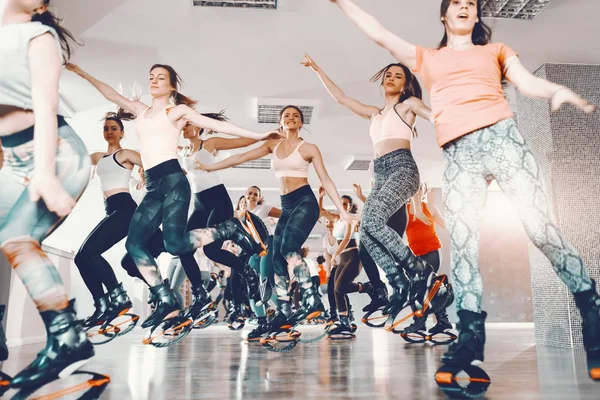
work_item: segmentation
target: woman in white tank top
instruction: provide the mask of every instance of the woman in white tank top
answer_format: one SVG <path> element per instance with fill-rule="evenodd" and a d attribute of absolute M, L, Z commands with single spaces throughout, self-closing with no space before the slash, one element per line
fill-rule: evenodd
<path fill-rule="evenodd" d="M 84 322 L 87 329 L 111 320 L 132 307 L 132 303 L 108 262 L 101 255 L 126 237 L 130 222 L 137 206 L 129 191 L 129 183 L 134 165 L 141 166 L 140 154 L 135 151 L 121 148 L 121 142 L 125 134 L 123 122 L 136 117 L 120 110 L 116 113 L 112 112 L 106 113 L 103 130 L 104 138 L 108 145 L 107 152 L 97 152 L 91 154 L 92 165 L 96 166 L 95 173 L 104 196 L 106 216 L 92 231 L 84 241 L 74 259 L 83 280 L 94 300 L 95 312 Z M 137 268 L 129 268 L 130 275 L 143 279 Z"/>

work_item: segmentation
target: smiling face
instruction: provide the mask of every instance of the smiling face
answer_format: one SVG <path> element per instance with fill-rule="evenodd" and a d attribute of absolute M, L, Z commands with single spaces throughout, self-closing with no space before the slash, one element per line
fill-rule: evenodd
<path fill-rule="evenodd" d="M 166 68 L 158 67 L 150 70 L 149 81 L 149 93 L 155 98 L 159 97 L 170 96 L 175 89 L 171 83 L 171 77 L 169 72 Z"/>
<path fill-rule="evenodd" d="M 442 20 L 444 23 L 448 32 L 457 35 L 467 35 L 472 34 L 475 26 L 479 21 L 478 8 L 478 0 L 445 0 L 442 4 Z M 445 14 L 443 9 L 447 7 Z"/>
<path fill-rule="evenodd" d="M 246 202 L 252 205 L 256 205 L 260 198 L 260 195 L 259 190 L 254 187 L 251 187 L 247 189 L 245 196 Z"/>
<path fill-rule="evenodd" d="M 303 127 L 302 117 L 301 113 L 297 109 L 293 107 L 288 107 L 282 110 L 280 121 L 280 126 L 285 130 L 299 130 Z"/>
<path fill-rule="evenodd" d="M 104 124 L 103 131 L 105 141 L 109 144 L 116 144 L 120 142 L 124 135 L 124 133 L 117 121 L 111 120 L 106 120 Z"/>
<path fill-rule="evenodd" d="M 401 67 L 397 66 L 391 66 L 385 73 L 382 79 L 382 84 L 384 87 L 386 93 L 390 95 L 397 95 L 403 91 L 406 83 L 406 76 L 404 71 Z"/>

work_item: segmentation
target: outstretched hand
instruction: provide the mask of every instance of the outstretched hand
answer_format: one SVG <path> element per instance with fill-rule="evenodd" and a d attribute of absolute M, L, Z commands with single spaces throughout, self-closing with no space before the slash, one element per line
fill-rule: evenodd
<path fill-rule="evenodd" d="M 586 113 L 593 113 L 596 109 L 596 105 L 590 103 L 574 92 L 571 89 L 564 87 L 555 92 L 551 100 L 552 106 L 552 111 L 558 111 L 563 104 L 568 103 L 573 105 L 577 107 Z"/>
<path fill-rule="evenodd" d="M 359 198 L 363 196 L 362 187 L 358 184 L 353 184 L 353 186 L 355 193 Z"/>
<path fill-rule="evenodd" d="M 302 61 L 301 64 L 306 67 L 310 67 L 313 71 L 318 72 L 319 68 L 319 67 L 314 61 L 308 54 L 304 54 L 304 57 L 305 61 Z"/>
<path fill-rule="evenodd" d="M 259 140 L 277 139 L 281 139 L 285 138 L 282 134 L 280 130 L 273 130 L 260 134 L 259 135 Z"/>

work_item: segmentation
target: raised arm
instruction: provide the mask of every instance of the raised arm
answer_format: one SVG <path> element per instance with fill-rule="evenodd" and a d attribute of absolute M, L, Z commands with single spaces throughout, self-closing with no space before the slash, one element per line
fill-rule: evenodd
<path fill-rule="evenodd" d="M 248 138 L 237 138 L 233 139 L 217 137 L 213 137 L 208 139 L 204 142 L 203 147 L 210 152 L 217 150 L 228 150 L 241 148 L 249 146 L 257 143 L 257 140 Z"/>
<path fill-rule="evenodd" d="M 407 105 L 414 114 L 424 119 L 433 123 L 433 118 L 431 109 L 419 98 L 414 96 L 404 101 L 404 104 Z"/>
<path fill-rule="evenodd" d="M 329 0 L 338 6 L 351 20 L 361 30 L 370 38 L 378 44 L 390 52 L 392 56 L 412 70 L 416 69 L 416 46 L 405 41 L 385 29 L 374 17 L 367 13 L 356 5 L 350 0 Z"/>
<path fill-rule="evenodd" d="M 362 187 L 358 184 L 353 184 L 353 187 L 356 195 L 359 200 L 364 204 L 365 204 L 367 199 L 365 195 L 363 194 Z"/>
<path fill-rule="evenodd" d="M 508 58 L 504 64 L 504 75 L 506 79 L 516 86 L 521 92 L 527 96 L 536 98 L 549 99 L 552 101 L 552 109 L 557 110 L 565 103 L 569 103 L 574 105 L 587 113 L 595 112 L 596 106 L 585 100 L 568 88 L 535 76 L 528 71 L 522 64 L 517 56 L 515 55 Z"/>
<path fill-rule="evenodd" d="M 437 208 L 438 207 L 432 206 L 434 205 L 429 205 L 428 208 L 429 210 L 432 215 L 434 223 L 441 227 L 442 228 L 446 229 L 445 221 L 443 217 Z"/>
<path fill-rule="evenodd" d="M 221 121 L 207 117 L 199 113 L 195 110 L 185 105 L 178 105 L 169 112 L 169 119 L 175 123 L 179 123 L 179 121 L 188 122 L 195 126 L 240 137 L 253 139 L 258 141 L 279 132 L 275 130 L 264 133 L 257 133 L 241 127 L 227 121 Z"/>
<path fill-rule="evenodd" d="M 196 160 L 194 160 L 198 168 L 207 171 L 215 171 L 224 169 L 232 167 L 243 163 L 249 161 L 263 157 L 271 153 L 271 144 L 275 141 L 271 140 L 259 147 L 248 151 L 247 152 L 234 155 L 214 164 L 208 165 L 202 164 Z"/>
<path fill-rule="evenodd" d="M 117 92 L 114 88 L 90 75 L 75 64 L 69 63 L 66 68 L 80 76 L 91 84 L 108 100 L 116 104 L 120 107 L 137 115 L 138 115 L 149 107 L 140 101 L 132 101 Z"/>
<path fill-rule="evenodd" d="M 317 146 L 310 144 L 309 147 L 309 153 L 316 172 L 320 180 L 323 187 L 334 204 L 340 213 L 341 217 L 348 222 L 359 219 L 358 216 L 350 215 L 343 207 L 340 196 L 334 183 L 331 179 L 324 165 L 321 153 Z"/>
<path fill-rule="evenodd" d="M 366 119 L 370 119 L 373 114 L 379 112 L 379 108 L 374 106 L 366 105 L 353 98 L 346 95 L 325 73 L 314 61 L 308 54 L 304 54 L 305 61 L 300 63 L 301 64 L 312 69 L 317 75 L 328 92 L 338 103 L 346 107 L 356 114 Z"/>
<path fill-rule="evenodd" d="M 324 199 L 325 194 L 326 194 L 325 190 L 322 185 L 318 190 L 318 204 L 320 212 L 320 216 L 318 217 L 324 217 L 328 220 L 334 222 L 338 221 L 340 218 L 340 216 L 336 214 L 332 213 L 325 209 L 323 205 Z"/>

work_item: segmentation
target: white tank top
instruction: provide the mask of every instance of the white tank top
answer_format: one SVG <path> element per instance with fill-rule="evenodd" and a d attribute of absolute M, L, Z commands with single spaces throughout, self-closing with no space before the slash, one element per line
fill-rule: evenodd
<path fill-rule="evenodd" d="M 103 156 L 97 163 L 96 168 L 96 175 L 98 176 L 101 190 L 104 192 L 115 189 L 129 188 L 129 182 L 132 170 L 126 168 L 117 161 L 116 156 L 121 150 L 119 150 L 112 154 Z"/>
<path fill-rule="evenodd" d="M 338 247 L 338 244 L 336 240 L 336 243 L 332 245 L 330 244 L 328 239 L 328 235 L 325 235 L 323 239 L 323 245 L 325 252 L 329 254 L 331 256 L 334 254 Z"/>
<path fill-rule="evenodd" d="M 333 235 L 339 241 L 344 239 L 346 231 L 346 222 L 340 219 L 334 224 Z M 351 232 L 350 240 L 354 239 L 358 239 L 358 232 L 354 231 Z"/>
<path fill-rule="evenodd" d="M 158 112 L 153 116 L 147 119 L 146 114 L 149 108 L 142 112 L 140 116 L 136 119 L 136 130 L 139 142 L 142 161 L 144 167 L 146 171 L 168 160 L 177 159 L 177 149 L 180 132 L 168 119 L 167 110 L 170 106 Z"/>
<path fill-rule="evenodd" d="M 223 183 L 218 171 L 204 171 L 196 168 L 195 160 L 205 165 L 211 165 L 217 163 L 217 158 L 203 148 L 202 148 L 193 154 L 189 154 L 189 148 L 184 148 L 180 154 L 180 162 L 182 166 L 186 171 L 191 188 L 195 194 L 219 185 Z"/>

